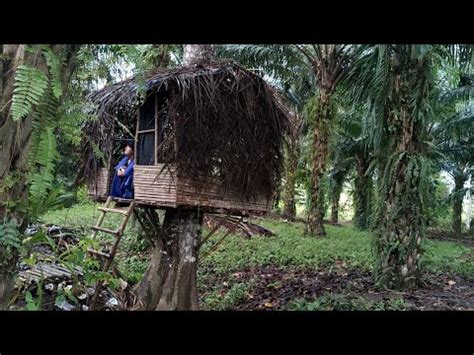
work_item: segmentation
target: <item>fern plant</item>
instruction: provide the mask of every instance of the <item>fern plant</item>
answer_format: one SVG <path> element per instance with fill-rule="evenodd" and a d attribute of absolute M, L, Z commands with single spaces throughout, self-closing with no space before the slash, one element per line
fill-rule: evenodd
<path fill-rule="evenodd" d="M 33 107 L 39 104 L 48 86 L 49 82 L 47 76 L 39 69 L 26 65 L 18 66 L 15 77 L 14 87 L 14 91 L 11 109 L 13 120 L 19 120 L 25 117 L 32 112 Z"/>
<path fill-rule="evenodd" d="M 43 56 L 47 69 L 46 73 L 34 67 L 25 65 L 20 67 L 16 73 L 12 106 L 12 116 L 16 121 L 32 114 L 32 131 L 31 146 L 28 159 L 29 181 L 29 215 L 34 218 L 45 212 L 48 208 L 59 206 L 62 196 L 58 195 L 59 190 L 55 183 L 55 166 L 60 157 L 57 147 L 56 132 L 62 120 L 60 116 L 63 92 L 62 85 L 62 59 L 60 55 L 54 53 L 49 46 L 38 46 L 39 53 Z"/>
<path fill-rule="evenodd" d="M 7 220 L 0 224 L 0 245 L 6 248 L 14 248 L 19 249 L 21 246 L 20 234 L 19 232 L 17 223 L 15 219 Z"/>
<path fill-rule="evenodd" d="M 21 242 L 19 228 L 17 221 L 15 219 L 11 219 L 7 220 L 6 217 L 0 225 L 0 267 L 3 270 L 10 270 L 10 272 L 14 272 L 16 265 L 15 261 L 21 247 Z"/>

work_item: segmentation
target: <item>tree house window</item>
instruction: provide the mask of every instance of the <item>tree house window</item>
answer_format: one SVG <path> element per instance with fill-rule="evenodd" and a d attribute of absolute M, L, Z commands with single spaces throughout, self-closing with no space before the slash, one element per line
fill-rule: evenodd
<path fill-rule="evenodd" d="M 156 162 L 155 151 L 156 153 L 157 113 L 156 95 L 151 95 L 145 102 L 139 110 L 137 130 L 137 146 L 136 151 L 137 155 L 136 157 L 137 165 L 154 165 Z"/>

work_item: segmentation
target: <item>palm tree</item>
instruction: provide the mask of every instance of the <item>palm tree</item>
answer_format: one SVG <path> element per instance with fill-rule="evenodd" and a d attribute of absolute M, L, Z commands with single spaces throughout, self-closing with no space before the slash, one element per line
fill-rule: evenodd
<path fill-rule="evenodd" d="M 428 160 L 427 155 L 430 150 L 427 144 L 428 139 L 427 124 L 432 115 L 432 105 L 435 88 L 433 57 L 449 56 L 444 47 L 427 45 L 378 45 L 361 48 L 362 55 L 355 65 L 351 77 L 355 84 L 349 91 L 354 101 L 369 104 L 369 118 L 372 122 L 373 131 L 371 140 L 377 153 L 379 178 L 378 197 L 375 220 L 377 260 L 376 269 L 376 278 L 379 284 L 387 287 L 402 288 L 416 286 L 420 279 L 420 270 L 421 242 L 424 234 L 425 220 L 423 205 L 426 193 Z"/>
<path fill-rule="evenodd" d="M 290 128 L 285 140 L 285 144 L 284 175 L 285 179 L 283 195 L 283 217 L 290 219 L 294 219 L 296 216 L 296 209 L 295 192 L 299 159 L 300 158 L 303 133 L 305 126 L 301 113 L 295 112 L 292 117 L 292 121 L 290 123 Z"/>
<path fill-rule="evenodd" d="M 376 233 L 377 240 L 376 245 L 377 255 L 376 276 L 379 283 L 389 287 L 399 287 L 410 286 L 417 282 L 419 275 L 418 265 L 423 226 L 422 197 L 420 193 L 421 180 L 423 176 L 423 164 L 422 147 L 419 143 L 423 134 L 424 122 L 428 106 L 428 98 L 432 83 L 431 74 L 431 52 L 419 46 L 401 45 L 378 45 L 366 49 L 366 53 L 356 64 L 352 77 L 359 83 L 364 83 L 359 90 L 353 89 L 354 98 L 363 101 L 368 98 L 374 121 L 374 136 L 380 139 L 373 147 L 378 148 L 385 139 L 389 139 L 386 146 L 390 154 L 384 168 L 379 189 L 380 198 L 377 208 Z M 386 135 L 385 126 L 392 135 Z"/>
<path fill-rule="evenodd" d="M 442 155 L 441 168 L 449 174 L 450 174 L 454 181 L 454 188 L 451 196 L 452 204 L 452 228 L 455 233 L 461 233 L 462 229 L 462 220 L 463 198 L 467 191 L 464 186 L 471 174 L 474 163 L 474 132 L 473 128 L 474 120 L 474 107 L 471 100 L 474 92 L 474 79 L 473 75 L 459 74 L 459 82 L 457 86 L 440 95 L 440 99 L 437 101 L 441 107 L 438 111 L 440 112 L 441 119 L 439 123 L 433 126 L 431 131 L 434 138 L 434 143 L 438 150 Z"/>
<path fill-rule="evenodd" d="M 283 217 L 291 219 L 295 218 L 296 213 L 295 190 L 298 177 L 298 168 L 301 163 L 302 145 L 308 129 L 308 123 L 306 119 L 305 106 L 309 99 L 314 96 L 315 85 L 314 77 L 308 68 L 304 57 L 293 46 L 269 45 L 224 45 L 216 47 L 218 56 L 224 58 L 232 58 L 249 68 L 253 68 L 266 77 L 279 91 L 286 100 L 287 105 L 292 109 L 292 119 L 284 143 L 285 158 L 284 163 L 284 177 L 282 189 L 283 209 Z"/>
<path fill-rule="evenodd" d="M 370 146 L 369 135 L 363 117 L 365 113 L 363 106 L 344 111 L 339 115 L 337 123 L 337 131 L 334 140 L 334 145 L 332 158 L 334 169 L 345 172 L 344 177 L 346 176 L 349 170 L 355 169 L 354 188 L 354 225 L 359 229 L 368 229 L 370 220 L 372 193 L 373 186 L 371 172 L 369 168 L 372 161 L 372 150 Z M 334 201 L 337 196 L 333 196 Z"/>
<path fill-rule="evenodd" d="M 315 95 L 316 104 L 312 119 L 312 144 L 310 201 L 308 215 L 308 220 L 306 232 L 311 235 L 322 236 L 326 235 L 323 223 L 323 208 L 324 204 L 322 190 L 322 179 L 326 171 L 330 138 L 330 129 L 335 116 L 334 95 L 339 84 L 344 80 L 350 69 L 350 64 L 354 57 L 354 45 L 327 44 L 319 45 L 292 45 L 280 46 L 276 45 L 266 46 L 240 46 L 237 55 L 251 57 L 250 62 L 264 63 L 266 68 L 270 69 L 271 74 L 287 73 L 282 79 L 294 77 L 295 73 L 312 74 L 312 81 L 316 82 L 317 88 Z M 233 51 L 224 49 L 221 53 L 228 54 Z"/>

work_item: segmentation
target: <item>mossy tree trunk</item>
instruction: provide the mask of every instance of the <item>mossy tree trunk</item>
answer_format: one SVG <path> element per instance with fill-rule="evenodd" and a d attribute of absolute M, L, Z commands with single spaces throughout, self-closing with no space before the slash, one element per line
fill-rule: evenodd
<path fill-rule="evenodd" d="M 309 46 L 295 46 L 309 61 L 315 77 L 318 83 L 317 101 L 314 116 L 314 120 L 311 159 L 311 183 L 307 224 L 305 232 L 310 235 L 315 236 L 324 237 L 326 233 L 323 223 L 324 207 L 322 188 L 322 181 L 325 174 L 328 156 L 330 136 L 330 126 L 333 122 L 336 111 L 334 107 L 334 96 L 337 86 L 349 71 L 351 58 L 351 46 L 330 44 L 322 45 L 311 45 L 313 52 L 310 52 Z"/>
<path fill-rule="evenodd" d="M 320 90 L 315 117 L 315 123 L 313 132 L 312 153 L 311 186 L 310 201 L 310 209 L 308 213 L 307 234 L 316 236 L 325 237 L 326 233 L 323 222 L 324 214 L 324 198 L 322 182 L 326 169 L 328 156 L 329 132 L 329 123 L 332 121 L 334 112 L 331 100 L 331 96 Z"/>
<path fill-rule="evenodd" d="M 368 228 L 371 214 L 370 206 L 371 206 L 372 189 L 373 189 L 371 176 L 367 176 L 368 160 L 364 157 L 356 154 L 356 176 L 354 180 L 354 224 L 356 228 L 364 230 Z"/>
<path fill-rule="evenodd" d="M 331 222 L 335 224 L 339 222 L 339 208 L 340 204 L 339 204 L 343 186 L 343 180 L 341 181 L 336 181 L 335 185 L 333 187 L 331 197 Z"/>
<path fill-rule="evenodd" d="M 203 215 L 196 210 L 176 209 L 167 209 L 161 232 L 155 238 L 156 242 L 150 258 L 150 264 L 141 281 L 135 288 L 135 293 L 138 301 L 134 308 L 141 310 L 195 310 L 199 308 L 198 304 L 197 281 L 198 253 L 201 233 Z"/>
<path fill-rule="evenodd" d="M 27 182 L 28 167 L 27 162 L 32 139 L 32 126 L 33 118 L 32 114 L 18 121 L 13 120 L 11 112 L 11 104 L 13 96 L 15 74 L 18 67 L 22 65 L 27 65 L 35 67 L 47 75 L 48 71 L 47 65 L 38 48 L 32 51 L 29 45 L 0 45 L 0 51 L 2 55 L 0 62 L 0 105 L 1 109 L 0 114 L 0 221 L 15 219 L 20 233 L 24 230 L 28 222 L 28 217 L 26 209 L 28 195 Z M 15 281 L 15 276 L 18 254 L 16 250 L 0 245 L 0 309 L 7 309 Z M 50 49 L 64 59 L 61 69 L 60 67 L 63 98 L 65 96 L 68 84 L 71 76 L 76 67 L 76 56 L 79 46 L 73 45 L 49 45 Z"/>
<path fill-rule="evenodd" d="M 455 233 L 460 234 L 462 231 L 462 221 L 463 201 L 464 195 L 463 191 L 464 185 L 467 179 L 465 175 L 458 171 L 454 175 L 453 203 L 452 218 L 452 228 Z"/>
<path fill-rule="evenodd" d="M 292 123 L 292 128 L 286 139 L 285 150 L 284 172 L 285 176 L 285 183 L 283 189 L 283 203 L 284 201 L 283 213 L 284 217 L 291 219 L 296 218 L 296 202 L 295 198 L 296 190 L 296 183 L 298 164 L 301 148 L 301 137 L 302 121 L 300 116 L 296 114 Z"/>
<path fill-rule="evenodd" d="M 384 171 L 382 197 L 379 201 L 381 211 L 376 230 L 376 245 L 377 253 L 376 276 L 377 282 L 384 287 L 400 289 L 416 287 L 420 281 L 420 266 L 421 244 L 424 233 L 424 225 L 422 185 L 424 176 L 423 157 L 423 152 L 421 139 L 424 127 L 420 115 L 424 115 L 426 102 L 432 83 L 430 75 L 431 63 L 429 53 L 419 58 L 412 58 L 411 51 L 406 48 L 411 46 L 397 46 L 398 48 L 392 63 L 393 79 L 393 87 L 389 104 L 391 108 L 388 118 L 388 124 L 392 137 L 391 153 Z M 414 92 L 417 96 L 416 109 L 411 105 Z"/>

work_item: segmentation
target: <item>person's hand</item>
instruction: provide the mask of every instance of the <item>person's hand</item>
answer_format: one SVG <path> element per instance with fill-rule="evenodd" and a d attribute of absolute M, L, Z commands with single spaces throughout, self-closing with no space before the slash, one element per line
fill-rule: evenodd
<path fill-rule="evenodd" d="M 124 168 L 120 168 L 118 171 L 117 175 L 121 177 L 123 177 L 125 174 L 125 170 Z"/>

